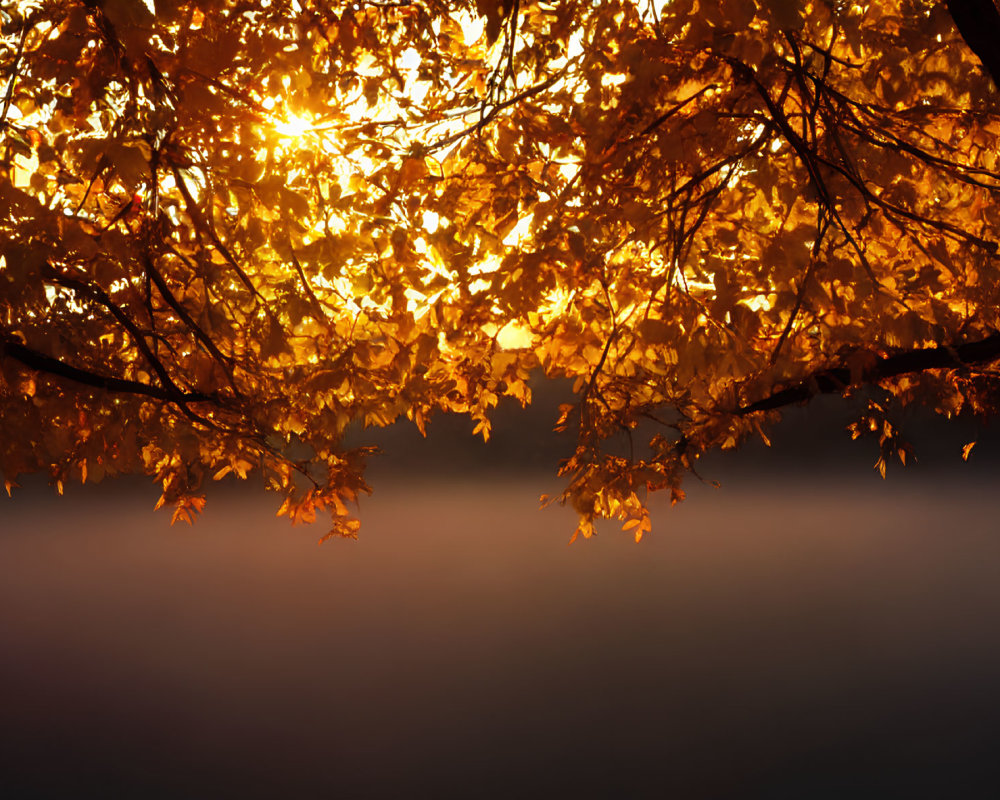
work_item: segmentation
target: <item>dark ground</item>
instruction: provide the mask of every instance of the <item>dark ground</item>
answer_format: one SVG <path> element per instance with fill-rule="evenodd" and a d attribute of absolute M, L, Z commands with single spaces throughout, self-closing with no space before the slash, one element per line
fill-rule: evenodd
<path fill-rule="evenodd" d="M 248 488 L 220 487 L 196 528 L 169 527 L 167 516 L 149 511 L 157 494 L 146 483 L 71 490 L 61 500 L 33 485 L 0 506 L 0 790 L 4 798 L 124 797 L 147 798 L 769 798 L 994 798 L 1000 790 L 995 754 L 1000 726 L 1000 528 L 997 522 L 997 477 L 986 436 L 967 465 L 956 455 L 971 431 L 943 431 L 916 419 L 924 459 L 912 470 L 893 469 L 884 483 L 871 470 L 874 446 L 848 442 L 835 408 L 798 410 L 769 451 L 755 447 L 709 466 L 724 488 L 693 485 L 691 498 L 678 508 L 656 507 L 653 534 L 638 546 L 609 527 L 595 540 L 564 546 L 575 522 L 565 509 L 537 510 L 537 493 L 558 487 L 548 471 L 559 454 L 545 435 L 547 420 L 503 423 L 491 448 L 461 446 L 467 422 L 442 421 L 426 443 L 396 431 L 386 442 L 398 450 L 374 467 L 375 496 L 362 503 L 362 539 L 314 546 L 321 529 L 293 528 L 273 517 L 275 503 Z M 831 420 L 831 434 L 815 436 L 816 424 Z"/>

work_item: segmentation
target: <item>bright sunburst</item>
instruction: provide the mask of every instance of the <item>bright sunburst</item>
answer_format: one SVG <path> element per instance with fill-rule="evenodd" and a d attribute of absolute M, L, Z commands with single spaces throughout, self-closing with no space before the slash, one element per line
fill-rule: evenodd
<path fill-rule="evenodd" d="M 312 129 L 312 122 L 307 118 L 298 114 L 288 113 L 284 119 L 279 120 L 274 123 L 274 128 L 277 133 L 284 137 L 291 138 L 298 138 L 308 132 Z"/>

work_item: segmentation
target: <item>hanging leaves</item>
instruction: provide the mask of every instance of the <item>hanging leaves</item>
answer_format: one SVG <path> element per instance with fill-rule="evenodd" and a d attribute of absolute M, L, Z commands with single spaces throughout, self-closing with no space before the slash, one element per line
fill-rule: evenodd
<path fill-rule="evenodd" d="M 882 458 L 910 458 L 894 409 L 919 402 L 945 415 L 996 413 L 1000 294 L 995 261 L 1000 248 L 1000 128 L 989 48 L 1000 24 L 991 3 L 908 0 L 871 4 L 675 0 L 671 3 L 483 0 L 454 3 L 168 3 L 152 15 L 142 3 L 66 1 L 3 11 L 0 147 L 0 473 L 9 492 L 20 473 L 46 471 L 55 483 L 134 471 L 155 477 L 176 519 L 191 522 L 202 508 L 204 480 L 260 474 L 293 522 L 331 516 L 331 537 L 358 533 L 347 507 L 369 489 L 362 475 L 370 449 L 345 450 L 348 426 L 389 425 L 405 417 L 421 430 L 437 410 L 467 414 L 484 440 L 501 396 L 528 404 L 531 372 L 572 379 L 578 396 L 552 423 L 569 437 L 561 499 L 580 514 L 579 536 L 591 536 L 598 516 L 615 518 L 638 539 L 653 528 L 644 501 L 651 490 L 683 499 L 682 479 L 704 454 L 764 434 L 782 407 L 869 383 L 878 392 L 852 431 L 877 436 Z M 643 443 L 634 432 L 651 418 L 665 426 Z M 637 439 L 627 458 L 608 444 L 623 434 Z"/>

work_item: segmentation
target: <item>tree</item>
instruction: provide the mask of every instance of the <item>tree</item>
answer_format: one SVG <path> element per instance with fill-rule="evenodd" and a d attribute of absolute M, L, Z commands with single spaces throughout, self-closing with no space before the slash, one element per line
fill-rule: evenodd
<path fill-rule="evenodd" d="M 202 506 L 205 480 L 260 471 L 294 521 L 332 511 L 334 536 L 356 533 L 345 506 L 364 490 L 365 448 L 345 450 L 343 434 L 351 424 L 385 426 L 404 416 L 419 427 L 441 410 L 468 414 L 487 438 L 490 412 L 504 395 L 528 404 L 530 372 L 575 378 L 576 401 L 555 422 L 577 441 L 561 469 L 584 536 L 597 516 L 617 518 L 638 537 L 650 528 L 645 493 L 667 489 L 679 501 L 682 480 L 704 454 L 764 434 L 783 408 L 820 394 L 872 389 L 854 432 L 875 431 L 885 458 L 906 455 L 891 409 L 919 402 L 948 417 L 964 410 L 988 417 L 998 410 L 1000 339 L 998 115 L 993 34 L 1000 26 L 992 0 L 852 2 L 775 0 L 376 2 L 324 3 L 298 0 L 35 0 L 4 9 L 0 231 L 0 468 L 10 490 L 19 474 L 45 470 L 56 484 L 129 471 L 155 475 L 176 518 L 189 520 Z M 660 430 L 622 455 L 607 442 L 651 419 Z"/>

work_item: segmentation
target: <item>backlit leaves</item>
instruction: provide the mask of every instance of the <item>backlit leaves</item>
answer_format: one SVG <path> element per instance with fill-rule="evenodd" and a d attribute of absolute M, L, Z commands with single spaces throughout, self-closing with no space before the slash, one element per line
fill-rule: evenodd
<path fill-rule="evenodd" d="M 995 413 L 1000 231 L 996 89 L 939 4 L 912 0 L 873 4 L 726 0 L 413 3 L 155 2 L 60 0 L 3 11 L 0 210 L 0 470 L 9 488 L 21 473 L 46 470 L 56 484 L 140 471 L 158 480 L 177 520 L 191 521 L 201 509 L 205 480 L 258 475 L 283 497 L 280 514 L 304 523 L 329 513 L 334 537 L 357 534 L 347 507 L 369 489 L 362 475 L 369 448 L 344 449 L 349 426 L 385 426 L 405 417 L 420 429 L 442 410 L 470 416 L 477 436 L 490 437 L 490 414 L 504 396 L 526 405 L 532 371 L 573 379 L 578 398 L 553 423 L 573 439 L 561 470 L 584 537 L 597 517 L 617 518 L 637 539 L 652 528 L 644 501 L 656 489 L 682 500 L 681 480 L 703 454 L 762 435 L 784 405 L 868 383 L 878 388 L 854 432 L 877 435 L 883 457 L 908 458 L 892 409 L 920 402 L 943 414 Z"/>

